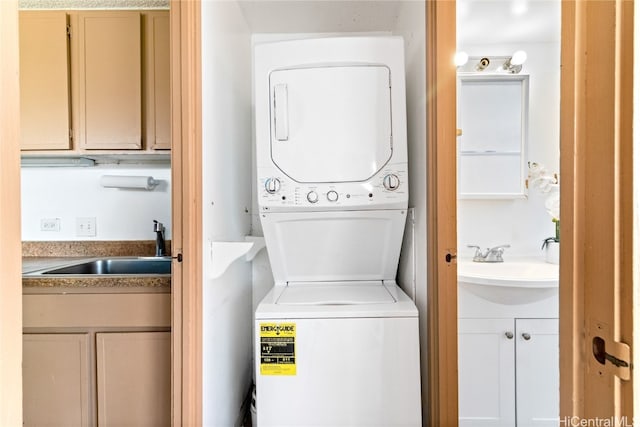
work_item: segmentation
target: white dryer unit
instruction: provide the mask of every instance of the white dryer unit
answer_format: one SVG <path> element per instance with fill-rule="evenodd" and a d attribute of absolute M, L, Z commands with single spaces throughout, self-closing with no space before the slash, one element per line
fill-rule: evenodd
<path fill-rule="evenodd" d="M 403 40 L 398 37 L 348 37 L 309 39 L 260 44 L 255 47 L 254 72 L 258 200 L 262 225 L 276 285 L 258 306 L 255 315 L 257 410 L 258 426 L 420 426 L 421 420 L 418 313 L 414 304 L 395 283 L 408 200 L 408 185 Z"/>

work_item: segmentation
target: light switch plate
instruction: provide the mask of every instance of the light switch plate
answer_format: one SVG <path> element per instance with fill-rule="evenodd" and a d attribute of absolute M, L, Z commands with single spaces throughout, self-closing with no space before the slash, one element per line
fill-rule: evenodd
<path fill-rule="evenodd" d="M 77 217 L 76 220 L 76 236 L 92 237 L 96 236 L 96 217 Z"/>

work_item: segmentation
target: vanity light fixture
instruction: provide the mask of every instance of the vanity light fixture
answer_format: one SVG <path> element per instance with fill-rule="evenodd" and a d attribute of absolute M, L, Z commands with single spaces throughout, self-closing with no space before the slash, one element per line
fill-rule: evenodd
<path fill-rule="evenodd" d="M 526 52 L 522 50 L 518 50 L 509 58 L 504 62 L 503 69 L 507 70 L 510 74 L 515 74 L 519 73 L 522 69 L 522 64 L 526 61 L 527 57 Z"/>
<path fill-rule="evenodd" d="M 489 58 L 487 57 L 482 57 L 479 61 L 475 68 L 476 68 L 477 71 L 482 71 L 486 69 L 490 64 L 491 62 Z"/>

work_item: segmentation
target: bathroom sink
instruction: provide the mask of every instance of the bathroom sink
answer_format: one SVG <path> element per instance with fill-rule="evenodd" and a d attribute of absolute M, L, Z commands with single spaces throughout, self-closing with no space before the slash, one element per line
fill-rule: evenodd
<path fill-rule="evenodd" d="M 546 263 L 545 261 L 534 258 L 530 259 L 506 260 L 502 263 L 480 263 L 469 260 L 459 260 L 458 265 L 458 283 L 460 287 L 478 296 L 490 301 L 502 304 L 516 304 L 529 303 L 551 297 L 558 294 L 559 272 L 558 265 Z"/>
<path fill-rule="evenodd" d="M 171 274 L 171 257 L 136 257 L 134 258 L 105 258 L 82 262 L 75 264 L 43 271 L 42 274 L 61 275 L 124 275 L 147 274 Z"/>

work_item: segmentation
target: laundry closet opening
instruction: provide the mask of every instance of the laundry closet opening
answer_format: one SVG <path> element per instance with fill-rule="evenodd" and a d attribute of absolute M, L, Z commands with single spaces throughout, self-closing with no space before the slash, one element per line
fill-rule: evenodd
<path fill-rule="evenodd" d="M 415 303 L 419 312 L 423 414 L 426 408 L 427 326 L 426 308 L 427 283 L 426 260 L 427 237 L 426 150 L 426 50 L 425 3 L 411 1 L 226 1 L 202 3 L 202 111 L 203 132 L 202 167 L 204 260 L 203 293 L 203 424 L 214 424 L 235 419 L 234 408 L 242 402 L 253 381 L 252 345 L 254 312 L 258 304 L 273 285 L 273 276 L 266 251 L 259 251 L 251 263 L 235 263 L 227 270 L 229 285 L 223 284 L 211 273 L 217 269 L 209 256 L 215 242 L 245 241 L 246 236 L 263 236 L 263 230 L 258 216 L 253 86 L 254 45 L 267 42 L 324 37 L 377 36 L 401 36 L 404 40 L 409 197 L 409 207 L 396 282 Z M 314 175 L 314 170 L 296 171 L 303 177 Z M 225 374 L 221 376 L 221 367 L 229 367 Z"/>

